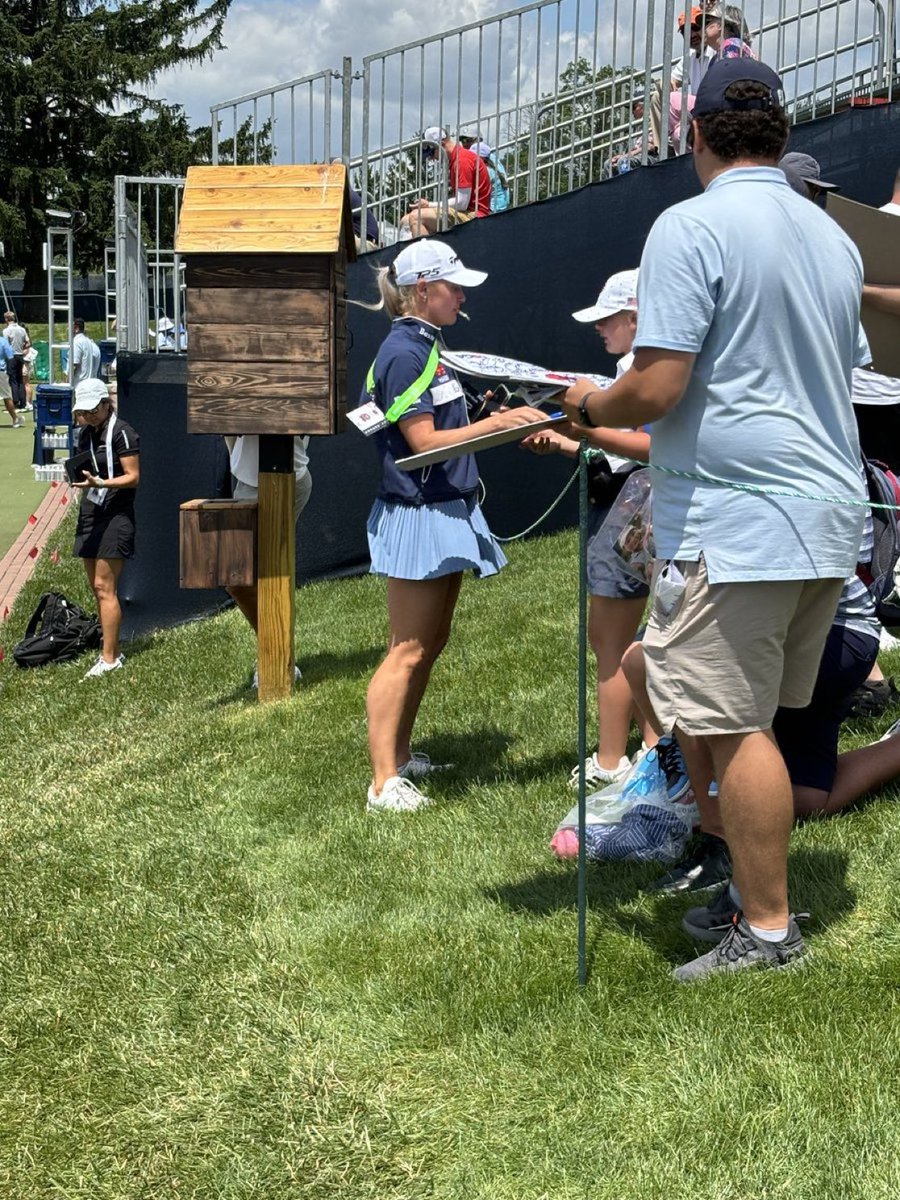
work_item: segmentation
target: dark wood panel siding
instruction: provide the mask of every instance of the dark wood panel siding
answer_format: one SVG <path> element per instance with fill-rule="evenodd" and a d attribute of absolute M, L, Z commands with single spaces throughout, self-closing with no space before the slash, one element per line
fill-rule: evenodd
<path fill-rule="evenodd" d="M 248 287 L 304 289 L 319 289 L 329 287 L 331 259 L 328 255 L 307 255 L 301 256 L 280 254 L 260 255 L 194 255 L 188 257 L 186 265 L 186 283 L 188 288 L 232 288 L 240 291 Z"/>

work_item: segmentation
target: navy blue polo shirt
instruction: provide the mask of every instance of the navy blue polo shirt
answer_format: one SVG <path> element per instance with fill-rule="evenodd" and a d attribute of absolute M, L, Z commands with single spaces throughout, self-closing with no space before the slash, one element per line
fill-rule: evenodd
<path fill-rule="evenodd" d="M 396 422 L 372 436 L 382 461 L 382 479 L 378 494 L 381 500 L 411 504 L 435 503 L 473 495 L 479 485 L 475 457 L 470 454 L 412 472 L 399 471 L 394 462 L 413 453 L 402 432 L 403 421 L 409 417 L 423 413 L 433 414 L 435 430 L 457 429 L 469 424 L 465 395 L 454 372 L 440 362 L 430 385 Z M 396 399 L 422 375 L 439 333 L 438 328 L 414 317 L 402 317 L 395 321 L 376 358 L 374 369 L 374 402 L 386 413 Z M 364 387 L 360 403 L 364 403 L 370 398 Z"/>

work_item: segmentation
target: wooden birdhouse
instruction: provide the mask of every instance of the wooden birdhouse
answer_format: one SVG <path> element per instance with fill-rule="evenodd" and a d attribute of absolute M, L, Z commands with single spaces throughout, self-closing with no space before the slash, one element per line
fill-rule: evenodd
<path fill-rule="evenodd" d="M 188 431 L 194 433 L 281 435 L 330 434 L 342 430 L 346 407 L 345 264 L 356 257 L 346 170 L 343 164 L 191 167 L 188 171 L 175 248 L 186 260 Z"/>

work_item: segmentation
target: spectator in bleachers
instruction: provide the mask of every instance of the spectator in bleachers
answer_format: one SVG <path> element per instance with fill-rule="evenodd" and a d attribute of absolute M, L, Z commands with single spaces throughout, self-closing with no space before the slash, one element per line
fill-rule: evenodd
<path fill-rule="evenodd" d="M 704 47 L 713 51 L 717 59 L 725 59 L 745 57 L 756 58 L 751 46 L 751 36 L 741 9 L 733 5 L 716 4 L 706 11 L 702 29 L 702 42 Z"/>
<path fill-rule="evenodd" d="M 603 177 L 608 178 L 615 174 L 622 174 L 635 167 L 641 165 L 641 159 L 643 151 L 643 129 L 642 125 L 645 109 L 645 101 L 643 95 L 634 96 L 631 107 L 632 126 L 638 130 L 635 140 L 623 150 L 612 156 L 603 173 Z M 648 139 L 648 155 L 652 156 L 658 153 L 651 124 Z"/>
<path fill-rule="evenodd" d="M 408 240 L 417 237 L 433 234 L 447 225 L 452 226 L 491 214 L 491 180 L 486 167 L 476 154 L 460 145 L 443 130 L 438 127 L 428 127 L 422 137 L 422 157 L 427 161 L 444 157 L 448 173 L 448 207 L 445 213 L 441 204 L 429 199 L 421 198 L 414 202 L 409 211 L 400 221 L 398 240 Z"/>
<path fill-rule="evenodd" d="M 692 51 L 697 57 L 697 73 L 702 78 L 711 61 L 743 57 L 756 58 L 751 46 L 751 36 L 741 9 L 737 6 L 716 4 L 700 11 L 695 20 L 693 9 L 691 27 Z M 670 93 L 668 137 L 676 153 L 681 153 L 681 141 L 679 134 L 682 121 L 682 110 L 684 103 L 681 89 L 677 87 Z M 689 86 L 686 105 L 689 110 L 693 110 L 693 97 L 695 93 Z M 692 49 L 696 30 L 699 35 L 699 46 L 696 52 Z"/>
<path fill-rule="evenodd" d="M 362 194 L 350 186 L 349 191 L 353 225 L 358 251 L 364 252 L 379 248 L 379 234 L 377 221 L 374 213 L 371 208 L 367 208 L 366 215 L 366 237 L 364 242 L 362 238 L 361 222 L 362 202 Z"/>
<path fill-rule="evenodd" d="M 691 97 L 695 95 L 710 63 L 715 57 L 715 52 L 710 48 L 703 46 L 703 9 L 699 5 L 690 9 L 688 24 L 683 11 L 678 18 L 678 30 L 682 37 L 688 36 L 690 46 L 687 58 L 687 70 L 688 74 L 687 93 Z M 654 87 L 650 99 L 650 120 L 653 144 L 658 148 L 662 142 L 662 110 L 664 89 L 673 96 L 681 96 L 685 65 L 681 58 L 671 71 L 668 89 L 662 81 Z"/>
<path fill-rule="evenodd" d="M 473 152 L 481 159 L 487 168 L 491 182 L 491 213 L 508 210 L 510 198 L 508 181 L 505 173 L 494 157 L 494 153 L 490 146 L 483 142 L 475 142 L 471 148 Z"/>

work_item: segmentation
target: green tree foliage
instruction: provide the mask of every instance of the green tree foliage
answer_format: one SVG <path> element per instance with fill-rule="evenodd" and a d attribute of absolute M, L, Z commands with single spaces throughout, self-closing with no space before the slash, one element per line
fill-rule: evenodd
<path fill-rule="evenodd" d="M 122 0 L 104 4 L 94 0 L 3 0 L 3 33 L 0 39 L 0 110 L 3 114 L 3 136 L 0 140 L 0 236 L 6 244 L 6 267 L 25 269 L 25 293 L 42 292 L 46 287 L 41 263 L 47 207 L 84 211 L 87 219 L 76 240 L 77 266 L 84 271 L 101 263 L 103 240 L 111 231 L 114 174 L 180 174 L 204 147 L 209 158 L 210 131 L 190 130 L 183 109 L 151 99 L 146 93 L 159 73 L 174 66 L 203 62 L 222 46 L 221 32 L 231 0 Z"/>
<path fill-rule="evenodd" d="M 615 74 L 609 65 L 594 71 L 586 58 L 579 57 L 562 70 L 555 93 L 546 93 L 538 104 L 526 109 L 509 137 L 517 147 L 506 163 L 508 173 L 515 176 L 516 204 L 563 193 L 600 179 L 603 166 L 613 152 L 627 141 L 628 124 L 633 93 L 632 70 L 625 67 Z M 532 164 L 534 168 L 532 185 L 529 191 L 529 177 Z"/>

